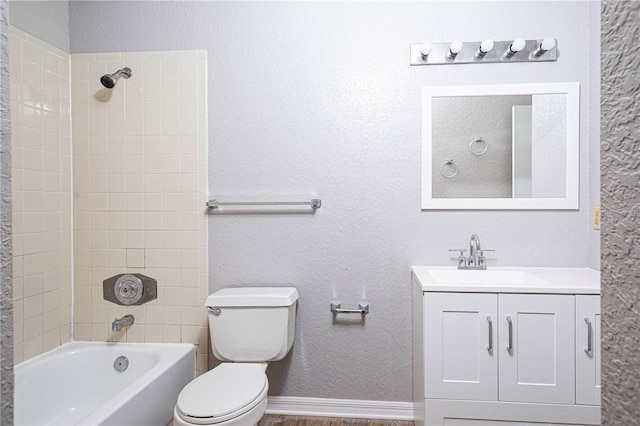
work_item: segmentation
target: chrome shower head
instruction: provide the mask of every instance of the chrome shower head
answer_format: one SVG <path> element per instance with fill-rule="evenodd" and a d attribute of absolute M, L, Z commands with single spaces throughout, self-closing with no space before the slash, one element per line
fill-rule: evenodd
<path fill-rule="evenodd" d="M 122 77 L 126 79 L 130 78 L 132 74 L 132 69 L 126 67 L 119 70 L 112 74 L 107 74 L 103 75 L 100 79 L 101 84 L 106 88 L 111 89 L 115 86 L 118 79 Z"/>

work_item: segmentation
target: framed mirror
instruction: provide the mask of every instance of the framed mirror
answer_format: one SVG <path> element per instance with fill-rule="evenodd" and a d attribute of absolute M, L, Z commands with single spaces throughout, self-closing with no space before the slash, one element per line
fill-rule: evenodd
<path fill-rule="evenodd" d="M 422 209 L 578 209 L 579 165 L 579 83 L 547 83 L 543 84 L 528 84 L 424 87 L 422 94 Z"/>

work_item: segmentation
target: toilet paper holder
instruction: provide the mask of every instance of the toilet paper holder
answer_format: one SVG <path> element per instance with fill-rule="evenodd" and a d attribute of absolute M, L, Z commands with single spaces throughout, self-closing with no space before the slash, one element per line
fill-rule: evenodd
<path fill-rule="evenodd" d="M 334 314 L 358 314 L 365 315 L 369 313 L 369 303 L 358 303 L 358 309 L 345 309 L 341 307 L 341 303 L 337 301 L 332 301 L 334 302 L 330 302 L 330 312 Z"/>

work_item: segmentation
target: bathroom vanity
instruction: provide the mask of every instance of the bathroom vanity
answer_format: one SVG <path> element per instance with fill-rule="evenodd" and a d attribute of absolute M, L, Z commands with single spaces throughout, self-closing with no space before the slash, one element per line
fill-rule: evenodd
<path fill-rule="evenodd" d="M 493 268 L 489 270 L 459 270 L 452 267 L 413 266 L 412 271 L 413 305 L 413 363 L 415 422 L 417 426 L 495 425 L 519 425 L 527 423 L 600 425 L 600 275 L 598 271 L 582 268 Z"/>

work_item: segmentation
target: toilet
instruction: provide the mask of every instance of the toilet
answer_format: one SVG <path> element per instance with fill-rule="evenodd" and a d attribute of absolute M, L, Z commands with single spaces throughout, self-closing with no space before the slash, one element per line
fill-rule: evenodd
<path fill-rule="evenodd" d="M 245 426 L 256 425 L 266 410 L 269 384 L 265 373 L 269 362 L 280 360 L 286 356 L 293 344 L 295 328 L 295 318 L 298 296 L 297 289 L 289 287 L 245 287 L 222 289 L 208 296 L 205 305 L 208 310 L 208 319 L 213 355 L 222 362 L 219 366 L 201 375 L 186 385 L 180 393 L 174 411 L 174 426 L 212 425 L 225 426 Z"/>

